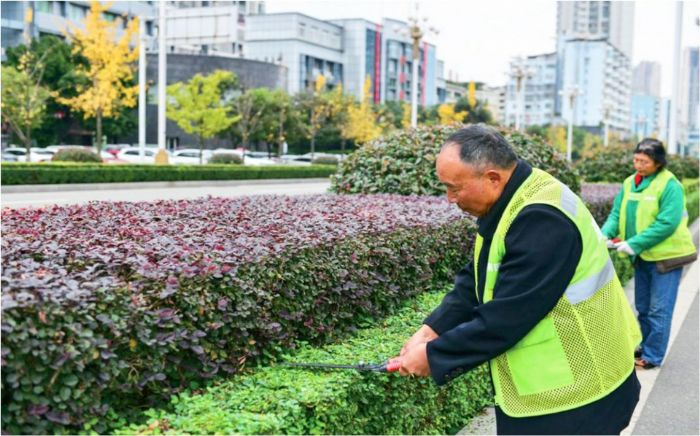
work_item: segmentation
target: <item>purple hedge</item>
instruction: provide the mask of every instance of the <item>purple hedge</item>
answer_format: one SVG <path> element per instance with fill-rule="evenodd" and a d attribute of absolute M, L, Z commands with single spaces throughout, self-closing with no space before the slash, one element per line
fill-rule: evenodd
<path fill-rule="evenodd" d="M 396 309 L 405 299 L 452 278 L 454 271 L 463 265 L 471 250 L 473 222 L 442 198 L 383 195 L 377 196 L 262 196 L 237 199 L 209 198 L 190 201 L 163 201 L 152 203 L 92 203 L 88 205 L 2 212 L 2 428 L 11 433 L 50 433 L 89 428 L 99 432 L 108 431 L 114 412 L 145 405 L 219 374 L 235 373 L 248 363 L 274 357 L 282 349 L 293 348 L 301 341 L 317 344 L 334 339 Z"/>

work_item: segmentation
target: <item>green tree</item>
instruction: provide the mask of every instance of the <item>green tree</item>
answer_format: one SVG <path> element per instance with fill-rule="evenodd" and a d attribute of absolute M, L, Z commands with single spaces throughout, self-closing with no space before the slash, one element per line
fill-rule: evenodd
<path fill-rule="evenodd" d="M 20 141 L 25 145 L 27 151 L 26 160 L 30 163 L 30 150 L 32 143 L 32 130 L 36 128 L 41 124 L 46 108 L 46 103 L 51 95 L 50 91 L 40 84 L 43 71 L 42 59 L 36 61 L 30 53 L 24 53 L 17 68 L 6 66 L 2 66 L 2 75 L 1 92 L 2 98 L 0 106 L 2 115 Z"/>
<path fill-rule="evenodd" d="M 240 115 L 232 115 L 226 100 L 231 97 L 237 85 L 237 78 L 232 72 L 218 70 L 207 76 L 196 74 L 186 83 L 179 82 L 168 86 L 167 91 L 169 99 L 167 106 L 167 117 L 175 122 L 186 132 L 197 136 L 199 141 L 200 159 L 201 164 L 205 140 L 228 128 L 241 119 Z"/>
<path fill-rule="evenodd" d="M 35 59 L 43 59 L 44 70 L 41 79 L 41 84 L 52 91 L 55 97 L 73 97 L 77 94 L 75 90 L 79 79 L 75 73 L 76 65 L 82 61 L 80 57 L 73 55 L 70 45 L 58 37 L 51 35 L 44 35 L 32 40 L 29 46 L 23 44 L 15 47 L 8 47 L 6 53 L 6 65 L 17 67 L 23 55 L 30 53 Z M 82 122 L 82 114 L 75 112 L 80 116 L 74 117 L 68 106 L 58 103 L 54 97 L 48 100 L 41 124 L 34 129 L 32 135 L 39 145 L 56 144 L 69 142 L 67 138 L 72 124 Z"/>
<path fill-rule="evenodd" d="M 455 103 L 454 112 L 467 112 L 467 116 L 464 121 L 466 123 L 479 123 L 492 124 L 494 123 L 492 115 L 485 102 L 481 100 L 477 100 L 475 105 L 471 104 L 468 97 L 462 97 Z"/>
<path fill-rule="evenodd" d="M 320 75 L 316 77 L 313 90 L 298 94 L 296 97 L 296 103 L 299 110 L 306 114 L 307 120 L 306 128 L 307 136 L 310 140 L 310 145 L 312 156 L 315 151 L 316 139 L 318 134 L 328 119 L 331 115 L 333 107 L 329 93 L 326 89 L 325 84 L 326 80 L 324 76 Z"/>

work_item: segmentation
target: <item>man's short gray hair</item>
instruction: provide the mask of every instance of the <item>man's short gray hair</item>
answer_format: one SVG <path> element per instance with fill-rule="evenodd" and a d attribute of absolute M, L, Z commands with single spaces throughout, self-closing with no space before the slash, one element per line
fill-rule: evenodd
<path fill-rule="evenodd" d="M 449 137 L 442 147 L 444 149 L 449 146 L 457 146 L 459 150 L 460 159 L 465 163 L 480 169 L 490 164 L 502 169 L 510 169 L 516 163 L 518 158 L 512 147 L 502 135 L 494 128 L 483 124 L 476 124 L 461 129 Z"/>

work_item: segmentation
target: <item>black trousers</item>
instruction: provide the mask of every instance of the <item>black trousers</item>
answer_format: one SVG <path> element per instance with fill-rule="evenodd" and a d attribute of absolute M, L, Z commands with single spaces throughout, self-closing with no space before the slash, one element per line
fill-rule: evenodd
<path fill-rule="evenodd" d="M 558 434 L 562 435 L 575 434 L 601 435 L 608 434 L 618 434 L 628 426 L 633 413 L 638 401 L 641 387 L 634 369 L 631 375 L 614 391 L 605 397 L 587 405 L 574 409 L 552 414 L 532 417 L 518 418 L 507 416 L 500 408 L 496 406 L 497 433 L 506 435 L 517 434 Z"/>

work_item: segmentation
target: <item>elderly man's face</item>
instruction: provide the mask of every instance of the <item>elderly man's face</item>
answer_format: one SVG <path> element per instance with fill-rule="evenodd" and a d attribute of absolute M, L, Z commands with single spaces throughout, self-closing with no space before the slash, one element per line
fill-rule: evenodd
<path fill-rule="evenodd" d="M 477 217 L 482 217 L 487 213 L 500 196 L 507 180 L 503 180 L 502 174 L 498 171 L 488 169 L 484 172 L 478 171 L 472 166 L 462 162 L 459 156 L 459 148 L 455 146 L 447 146 L 439 154 L 436 163 L 436 169 L 439 180 L 446 186 L 448 202 L 457 204 L 459 208 Z"/>

